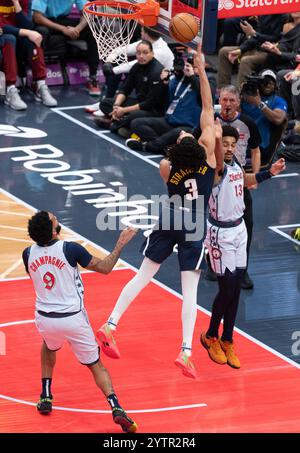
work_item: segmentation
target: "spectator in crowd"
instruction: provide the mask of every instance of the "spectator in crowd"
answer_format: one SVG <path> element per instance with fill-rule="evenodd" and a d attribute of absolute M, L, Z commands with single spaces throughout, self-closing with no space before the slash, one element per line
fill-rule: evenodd
<path fill-rule="evenodd" d="M 229 46 L 237 46 L 241 41 L 245 39 L 246 35 L 244 30 L 247 25 L 243 22 L 248 22 L 255 30 L 257 27 L 257 20 L 258 20 L 257 16 L 251 16 L 249 17 L 243 16 L 239 17 L 228 18 L 224 19 L 222 25 L 222 46 L 226 47 Z"/>
<path fill-rule="evenodd" d="M 146 40 L 152 43 L 154 56 L 166 69 L 171 70 L 173 67 L 174 55 L 168 45 L 161 36 L 160 34 L 150 28 L 142 27 L 141 30 L 141 39 Z M 133 66 L 137 63 L 137 59 L 135 59 L 115 66 L 109 62 L 103 64 L 103 73 L 106 79 L 106 85 L 107 89 L 104 95 L 108 98 L 113 98 L 121 80 L 123 74 L 127 74 Z M 99 108 L 99 103 L 94 104 L 86 107 L 86 111 L 93 114 L 95 116 L 104 116 L 103 112 Z M 128 45 L 126 49 L 126 53 L 128 57 L 132 57 L 136 55 L 136 50 L 137 46 L 141 41 L 139 40 Z M 110 60 L 116 57 L 119 52 L 123 49 L 119 48 L 110 55 Z"/>
<path fill-rule="evenodd" d="M 164 110 L 164 102 L 156 94 L 160 79 L 160 75 L 163 68 L 162 64 L 155 59 L 152 45 L 149 41 L 143 40 L 138 45 L 136 51 L 137 61 L 131 69 L 125 82 L 114 98 L 106 98 L 100 102 L 100 109 L 104 112 L 106 116 L 102 118 L 95 118 L 95 122 L 99 127 L 110 128 L 111 131 L 127 137 L 130 135 L 131 123 L 135 118 L 151 116 L 161 116 Z M 135 96 L 130 96 L 135 90 Z"/>
<path fill-rule="evenodd" d="M 51 35 L 63 35 L 68 40 L 74 41 L 80 39 L 86 41 L 88 46 L 87 59 L 89 70 L 89 79 L 87 83 L 87 87 L 90 95 L 97 96 L 101 94 L 97 80 L 97 70 L 99 62 L 97 47 L 96 42 L 86 21 L 83 15 L 80 19 L 67 17 L 69 16 L 74 3 L 81 13 L 86 0 L 61 0 L 56 2 L 49 0 L 32 0 L 33 21 L 37 25 L 36 29 L 43 35 L 45 48 Z"/>
<path fill-rule="evenodd" d="M 278 72 L 277 77 L 279 88 L 279 92 L 282 97 L 287 101 L 288 108 L 288 112 L 291 118 L 293 118 L 298 122 L 300 122 L 300 63 L 295 70 L 288 69 L 282 70 Z M 298 57 L 300 61 L 300 54 Z"/>
<path fill-rule="evenodd" d="M 260 134 L 261 138 L 260 148 L 261 152 L 261 160 L 263 164 L 269 162 L 274 153 L 283 133 L 283 128 L 286 124 L 287 114 L 287 102 L 281 97 L 276 95 L 276 76 L 273 71 L 266 69 L 260 75 L 262 79 L 253 85 L 249 84 L 250 91 L 243 88 L 248 86 L 247 82 L 242 86 L 242 101 L 241 108 L 242 112 L 252 118 L 256 124 Z"/>
<path fill-rule="evenodd" d="M 231 76 L 235 62 L 239 61 L 238 78 L 238 87 L 245 80 L 245 76 L 256 70 L 258 67 L 263 65 L 267 57 L 267 53 L 260 47 L 265 41 L 276 42 L 279 40 L 281 31 L 288 16 L 281 14 L 276 15 L 271 15 L 259 16 L 258 21 L 257 29 L 255 30 L 252 25 L 245 21 L 240 24 L 242 30 L 248 38 L 238 47 L 222 47 L 219 52 L 218 73 L 218 88 L 231 84 Z"/>
<path fill-rule="evenodd" d="M 279 41 L 267 42 L 263 43 L 261 47 L 267 52 L 267 57 L 264 66 L 266 67 L 270 67 L 277 70 L 281 69 L 285 69 L 291 65 L 296 66 L 296 55 L 300 53 L 300 12 L 291 13 L 292 22 L 288 23 L 284 28 L 283 32 Z"/>
<path fill-rule="evenodd" d="M 12 0 L 10 1 L 0 0 L 0 25 L 3 29 L 2 44 L 2 65 L 6 80 L 7 91 L 4 103 L 14 110 L 26 110 L 27 106 L 20 96 L 16 84 L 18 72 L 17 58 L 16 54 L 17 50 L 26 56 L 28 63 L 32 69 L 33 81 L 33 91 L 35 99 L 40 102 L 49 107 L 56 107 L 57 101 L 53 98 L 45 81 L 46 77 L 46 69 L 43 51 L 41 47 L 42 37 L 39 33 L 33 30 L 33 25 L 31 21 L 28 17 L 28 4 L 27 0 Z"/>
<path fill-rule="evenodd" d="M 126 145 L 133 150 L 150 152 L 151 153 L 164 153 L 164 147 L 175 144 L 181 131 L 190 132 L 198 125 L 198 121 L 201 111 L 201 100 L 199 86 L 199 79 L 194 70 L 191 59 L 190 61 L 183 62 L 183 69 L 176 70 L 174 75 L 170 78 L 170 73 L 164 69 L 161 75 L 161 89 L 168 85 L 168 109 L 163 117 L 136 119 L 131 124 L 131 130 L 139 137 L 138 139 L 130 138 L 126 141 Z"/>

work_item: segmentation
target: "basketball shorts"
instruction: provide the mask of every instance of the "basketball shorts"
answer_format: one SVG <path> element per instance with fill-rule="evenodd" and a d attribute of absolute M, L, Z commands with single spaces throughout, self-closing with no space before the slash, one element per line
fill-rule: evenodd
<path fill-rule="evenodd" d="M 204 243 L 209 253 L 211 266 L 214 272 L 219 275 L 224 275 L 227 267 L 228 270 L 232 272 L 236 269 L 245 269 L 247 265 L 247 232 L 244 219 L 240 224 L 234 227 L 227 228 L 223 228 L 212 225 L 208 220 L 207 225 L 207 234 Z"/>
<path fill-rule="evenodd" d="M 49 350 L 54 351 L 60 350 L 66 340 L 69 343 L 70 347 L 80 363 L 84 365 L 92 365 L 98 362 L 99 358 L 99 348 L 95 338 L 95 336 L 89 322 L 86 312 L 83 310 L 72 316 L 61 318 L 50 318 L 43 316 L 36 312 L 36 316 L 35 321 L 37 329 L 43 338 Z"/>
<path fill-rule="evenodd" d="M 181 223 L 176 224 L 175 220 L 177 215 L 182 216 L 181 211 L 179 214 L 171 211 L 171 222 L 166 229 L 162 222 L 162 217 L 160 217 L 159 222 L 143 244 L 140 251 L 145 256 L 155 262 L 161 263 L 172 253 L 175 246 L 177 245 L 179 265 L 181 271 L 197 270 L 205 268 L 205 263 L 203 259 L 204 254 L 203 237 L 203 228 L 198 233 L 196 229 L 188 228 L 181 224 L 181 228 L 176 228 Z"/>

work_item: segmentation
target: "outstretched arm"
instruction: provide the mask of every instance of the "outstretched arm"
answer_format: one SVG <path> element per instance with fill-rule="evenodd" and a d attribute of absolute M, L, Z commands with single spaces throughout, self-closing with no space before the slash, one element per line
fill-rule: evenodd
<path fill-rule="evenodd" d="M 207 161 L 210 166 L 214 168 L 216 166 L 214 153 L 215 149 L 215 140 L 214 117 L 214 109 L 212 96 L 210 86 L 205 69 L 204 55 L 202 53 L 202 44 L 198 43 L 197 52 L 194 58 L 194 64 L 196 65 L 198 72 L 200 84 L 200 90 L 202 105 L 202 109 L 200 117 L 200 127 L 202 132 L 198 142 L 205 148 L 207 155 Z"/>
<path fill-rule="evenodd" d="M 106 274 L 110 273 L 117 262 L 122 250 L 127 243 L 136 235 L 138 229 L 128 227 L 121 233 L 113 251 L 109 255 L 103 259 L 98 258 L 93 256 L 90 262 L 86 267 L 86 269 L 95 271 L 101 273 Z"/>
<path fill-rule="evenodd" d="M 244 183 L 246 187 L 247 187 L 260 183 L 269 179 L 273 176 L 277 175 L 286 169 L 285 160 L 286 159 L 281 158 L 275 162 L 271 167 L 269 170 L 265 170 L 254 174 L 255 173 L 245 173 L 244 176 Z"/>

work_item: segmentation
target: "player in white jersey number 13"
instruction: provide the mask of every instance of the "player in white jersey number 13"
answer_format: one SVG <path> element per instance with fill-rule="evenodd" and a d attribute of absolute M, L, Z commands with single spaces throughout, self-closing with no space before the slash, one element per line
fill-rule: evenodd
<path fill-rule="evenodd" d="M 255 184 L 260 183 L 278 174 L 285 169 L 285 159 L 280 159 L 273 164 L 269 170 L 253 173 L 245 173 L 235 157 L 236 146 L 239 135 L 237 129 L 227 125 L 222 127 L 217 119 L 216 126 L 216 156 L 217 164 L 213 188 L 209 201 L 209 214 L 207 222 L 207 233 L 205 244 L 209 252 L 212 268 L 217 275 L 219 290 L 213 303 L 212 313 L 208 331 L 201 334 L 201 343 L 206 348 L 211 359 L 217 363 L 222 364 L 227 363 L 234 368 L 240 368 L 240 362 L 233 346 L 233 331 L 238 307 L 240 292 L 240 283 L 247 261 L 246 247 L 247 243 L 247 232 L 243 218 L 245 207 L 243 197 L 244 186 L 248 187 Z M 223 332 L 220 340 L 218 334 L 219 326 L 223 318 Z"/>
<path fill-rule="evenodd" d="M 83 285 L 78 268 L 78 264 L 87 269 L 106 274 L 112 270 L 118 259 L 123 248 L 136 233 L 137 229 L 127 228 L 121 233 L 112 253 L 103 259 L 92 256 L 85 248 L 74 242 L 61 241 L 58 236 L 61 228 L 55 216 L 51 213 L 44 211 L 39 211 L 28 221 L 28 233 L 35 244 L 25 249 L 23 253 L 24 265 L 32 280 L 36 294 L 36 326 L 43 339 L 41 354 L 42 382 L 42 392 L 36 409 L 43 415 L 49 414 L 52 410 L 52 403 L 53 397 L 51 391 L 52 377 L 56 359 L 56 353 L 63 345 L 66 340 L 79 361 L 90 369 L 96 384 L 106 397 L 111 407 L 114 422 L 120 425 L 124 432 L 135 432 L 137 428 L 136 422 L 130 419 L 120 405 L 114 391 L 109 373 L 100 361 L 98 345 L 84 308 L 83 297 Z"/>

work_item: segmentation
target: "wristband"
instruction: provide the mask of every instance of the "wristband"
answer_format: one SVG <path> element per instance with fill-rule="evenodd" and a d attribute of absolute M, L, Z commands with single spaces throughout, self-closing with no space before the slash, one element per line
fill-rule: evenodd
<path fill-rule="evenodd" d="M 258 184 L 272 178 L 272 176 L 273 176 L 269 170 L 263 170 L 265 171 L 261 171 L 255 174 L 255 177 Z"/>

